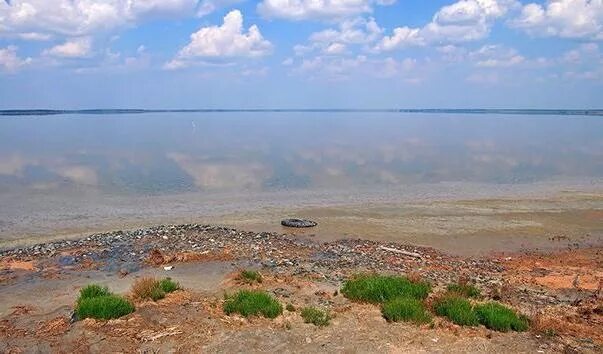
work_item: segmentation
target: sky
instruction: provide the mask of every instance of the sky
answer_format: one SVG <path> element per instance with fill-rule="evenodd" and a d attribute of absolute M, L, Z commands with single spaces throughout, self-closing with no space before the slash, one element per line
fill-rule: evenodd
<path fill-rule="evenodd" d="M 603 108 L 603 0 L 556 0 L 540 1 L 494 0 L 140 0 L 0 0 L 0 109 L 167 108 Z"/>

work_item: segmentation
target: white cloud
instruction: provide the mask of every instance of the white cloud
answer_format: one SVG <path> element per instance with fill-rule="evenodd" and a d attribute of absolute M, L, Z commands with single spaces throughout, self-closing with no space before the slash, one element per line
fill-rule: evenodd
<path fill-rule="evenodd" d="M 336 42 L 329 45 L 323 50 L 325 54 L 335 55 L 340 54 L 346 52 L 347 48 L 345 44 L 339 43 Z"/>
<path fill-rule="evenodd" d="M 299 75 L 306 79 L 313 80 L 318 80 L 337 81 L 346 80 L 353 76 L 380 78 L 395 78 L 408 83 L 417 83 L 423 80 L 416 71 L 417 67 L 417 60 L 412 58 L 407 58 L 399 60 L 390 57 L 383 59 L 372 59 L 362 55 L 351 57 L 325 56 L 319 55 L 313 58 L 303 59 L 299 65 L 293 69 L 292 73 Z"/>
<path fill-rule="evenodd" d="M 220 26 L 214 26 L 204 27 L 191 35 L 191 40 L 189 44 L 180 50 L 175 59 L 165 65 L 166 69 L 175 69 L 187 66 L 196 58 L 221 58 L 244 57 L 258 57 L 266 55 L 270 53 L 272 49 L 272 45 L 268 40 L 264 39 L 257 26 L 253 25 L 245 32 L 243 26 L 243 16 L 239 10 L 233 10 L 224 17 L 224 23 Z"/>
<path fill-rule="evenodd" d="M 200 17 L 205 16 L 219 9 L 242 2 L 243 0 L 201 0 L 198 6 L 197 15 Z"/>
<path fill-rule="evenodd" d="M 82 58 L 89 57 L 91 53 L 91 39 L 88 37 L 82 37 L 66 41 L 65 43 L 58 45 L 44 51 L 42 55 L 45 55 L 62 58 Z"/>
<path fill-rule="evenodd" d="M 338 30 L 332 29 L 328 29 L 313 33 L 310 37 L 310 41 L 314 42 L 329 43 L 333 43 L 335 42 L 347 44 L 360 44 L 372 42 L 380 37 L 383 33 L 383 29 L 379 27 L 373 18 L 366 20 L 361 18 L 351 20 L 347 20 L 340 22 Z"/>
<path fill-rule="evenodd" d="M 391 57 L 387 57 L 381 61 L 375 61 L 373 69 L 375 76 L 385 78 L 390 78 L 411 73 L 412 70 L 416 68 L 417 64 L 417 60 L 412 58 L 406 58 L 399 61 Z M 405 80 L 407 82 L 414 83 L 422 81 L 416 77 L 406 77 Z"/>
<path fill-rule="evenodd" d="M 24 33 L 18 33 L 17 37 L 24 40 L 33 41 L 46 41 L 52 39 L 52 35 L 42 33 L 34 32 L 28 32 Z"/>
<path fill-rule="evenodd" d="M 466 59 L 467 51 L 464 47 L 459 46 L 450 44 L 438 47 L 435 49 L 441 54 L 444 61 L 451 62 L 460 62 Z"/>
<path fill-rule="evenodd" d="M 329 20 L 336 18 L 349 17 L 372 12 L 374 5 L 382 5 L 384 6 L 393 4 L 396 0 L 263 0 L 257 7 L 259 13 L 268 18 L 280 18 L 297 21 L 310 19 Z"/>
<path fill-rule="evenodd" d="M 54 34 L 70 36 L 78 36 L 89 35 L 98 31 L 115 29 L 116 27 L 132 25 L 151 17 L 194 16 L 198 0 L 51 0 L 14 0 L 9 7 L 4 4 L 0 7 L 0 30 L 4 36 L 16 35 L 27 38 L 27 33 L 36 33 L 35 39 Z"/>
<path fill-rule="evenodd" d="M 518 6 L 518 2 L 514 0 L 460 0 L 450 5 L 444 6 L 433 16 L 432 21 L 420 28 L 402 27 L 395 28 L 391 36 L 385 36 L 375 48 L 378 51 L 387 51 L 412 46 L 426 45 L 432 43 L 449 43 L 473 41 L 487 37 L 495 20 L 505 15 L 513 8 Z"/>
<path fill-rule="evenodd" d="M 17 46 L 9 46 L 5 48 L 0 48 L 0 70 L 11 73 L 18 71 L 22 67 L 30 63 L 31 63 L 32 59 L 28 57 L 24 59 L 19 58 L 17 54 Z"/>
<path fill-rule="evenodd" d="M 317 56 L 310 59 L 303 59 L 300 65 L 294 71 L 295 74 L 300 74 L 309 79 L 324 79 L 336 81 L 349 78 L 350 74 L 357 71 L 357 68 L 367 61 L 367 56 L 360 55 L 352 58 L 332 57 Z"/>
<path fill-rule="evenodd" d="M 345 20 L 340 23 L 337 29 L 330 28 L 311 34 L 307 45 L 298 45 L 294 46 L 294 51 L 298 56 L 313 52 L 315 50 L 319 50 L 326 54 L 335 55 L 347 52 L 348 46 L 355 45 L 368 45 L 373 43 L 382 36 L 383 29 L 379 27 L 373 18 L 366 19 L 362 18 Z"/>
<path fill-rule="evenodd" d="M 603 54 L 600 50 L 599 45 L 595 43 L 582 43 L 574 49 L 566 52 L 560 57 L 558 61 L 563 67 L 565 71 L 564 77 L 569 79 L 584 80 L 595 80 L 603 78 Z"/>
<path fill-rule="evenodd" d="M 395 28 L 391 36 L 384 36 L 380 42 L 375 49 L 379 51 L 388 51 L 401 48 L 408 46 L 417 46 L 425 44 L 425 40 L 421 34 L 421 30 L 417 28 L 411 28 L 404 26 L 406 27 L 401 27 Z"/>
<path fill-rule="evenodd" d="M 490 68 L 509 67 L 518 65 L 524 63 L 526 59 L 513 48 L 509 48 L 499 45 L 486 45 L 475 51 L 470 53 L 469 58 L 473 60 L 478 67 Z"/>
<path fill-rule="evenodd" d="M 603 1 L 599 0 L 550 0 L 545 4 L 531 3 L 523 6 L 520 15 L 508 23 L 513 27 L 520 28 L 533 35 L 542 36 L 556 36 L 566 38 L 588 38 L 592 39 L 603 40 Z"/>

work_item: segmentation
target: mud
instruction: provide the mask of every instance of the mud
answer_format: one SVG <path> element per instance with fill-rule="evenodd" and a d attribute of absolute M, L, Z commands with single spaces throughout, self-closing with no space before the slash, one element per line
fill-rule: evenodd
<path fill-rule="evenodd" d="M 5 352 L 281 352 L 472 352 L 601 352 L 603 343 L 603 307 L 601 290 L 593 288 L 591 278 L 602 281 L 603 248 L 573 249 L 555 253 L 534 252 L 471 257 L 450 255 L 431 248 L 398 243 L 355 239 L 321 242 L 291 234 L 249 232 L 215 226 L 187 224 L 159 226 L 145 229 L 91 235 L 81 240 L 63 241 L 1 251 L 0 264 L 32 264 L 27 267 L 2 267 L 2 274 L 6 279 L 0 283 L 0 351 Z M 360 271 L 402 274 L 432 282 L 435 297 L 451 282 L 464 278 L 477 285 L 484 295 L 484 300 L 497 299 L 531 318 L 532 330 L 522 333 L 497 333 L 483 327 L 463 328 L 437 317 L 432 326 L 386 323 L 377 306 L 352 303 L 339 293 L 343 280 Z M 138 302 L 136 312 L 119 319 L 108 321 L 85 320 L 70 323 L 71 313 L 79 288 L 91 282 L 108 285 L 114 292 L 126 295 L 135 279 L 142 276 L 173 277 L 185 288 L 157 302 Z M 274 320 L 228 316 L 221 310 L 224 294 L 248 287 L 261 288 L 273 294 L 283 304 L 292 304 L 297 308 L 310 305 L 327 309 L 333 316 L 332 325 L 321 329 L 304 323 L 298 313 L 288 311 Z M 237 282 L 238 269 L 259 269 L 264 279 L 261 284 L 250 285 Z M 542 279 L 558 275 L 583 279 L 569 284 L 564 281 L 549 282 Z"/>

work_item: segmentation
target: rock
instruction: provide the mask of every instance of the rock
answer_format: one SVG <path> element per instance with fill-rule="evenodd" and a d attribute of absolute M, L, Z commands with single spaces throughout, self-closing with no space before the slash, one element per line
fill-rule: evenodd
<path fill-rule="evenodd" d="M 317 226 L 317 223 L 313 221 L 309 220 L 301 219 L 292 218 L 288 219 L 285 219 L 280 222 L 282 226 L 298 228 L 304 228 L 313 227 Z"/>
<path fill-rule="evenodd" d="M 165 266 L 162 268 L 166 271 L 169 271 L 173 269 L 175 267 L 171 266 Z"/>
<path fill-rule="evenodd" d="M 71 256 L 61 256 L 58 261 L 59 265 L 64 266 L 69 266 L 75 264 L 77 261 L 75 257 Z"/>

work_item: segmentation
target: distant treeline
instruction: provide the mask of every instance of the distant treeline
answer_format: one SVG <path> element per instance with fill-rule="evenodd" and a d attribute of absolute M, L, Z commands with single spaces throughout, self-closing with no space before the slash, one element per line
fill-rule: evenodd
<path fill-rule="evenodd" d="M 603 116 L 603 109 L 586 109 L 582 110 L 578 109 L 95 109 L 73 110 L 60 110 L 39 109 L 35 110 L 0 110 L 0 116 L 36 116 L 70 114 L 88 114 L 92 115 L 113 114 L 131 114 L 154 113 L 208 113 L 231 112 L 288 112 L 309 113 L 314 112 L 329 113 L 352 112 L 402 113 L 429 113 L 452 114 L 488 114 L 543 115 L 561 115 L 584 116 Z"/>

